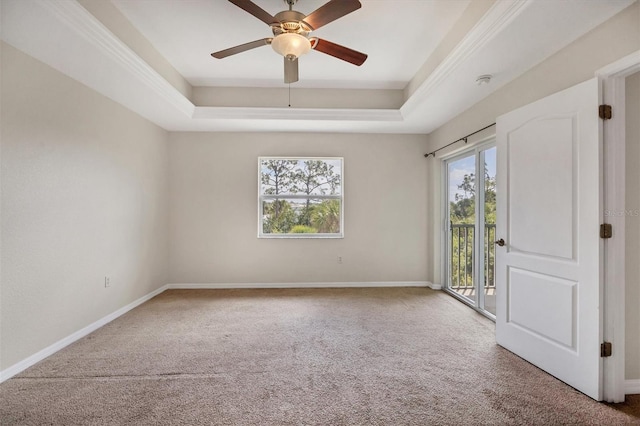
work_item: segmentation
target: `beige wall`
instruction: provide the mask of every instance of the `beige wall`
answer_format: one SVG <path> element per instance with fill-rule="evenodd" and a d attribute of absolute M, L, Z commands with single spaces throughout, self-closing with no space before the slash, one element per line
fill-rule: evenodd
<path fill-rule="evenodd" d="M 171 283 L 265 283 L 427 281 L 426 164 L 424 158 L 425 137 L 409 135 L 279 134 L 237 133 L 231 134 L 192 133 L 171 133 L 170 138 Z M 257 239 L 257 192 L 257 161 L 259 156 L 344 156 L 345 239 L 306 240 Z M 337 264 L 336 256 L 342 256 L 343 264 Z"/>
<path fill-rule="evenodd" d="M 625 270 L 626 292 L 626 340 L 625 344 L 626 378 L 640 380 L 640 325 L 640 261 L 640 199 L 640 140 L 640 71 L 626 79 L 626 181 L 625 185 L 626 197 L 625 210 L 629 213 L 625 216 L 626 244 Z"/>
<path fill-rule="evenodd" d="M 1 151 L 1 229 L 2 235 L 0 369 L 5 369 L 160 287 L 167 282 L 168 244 L 167 240 L 168 218 L 168 136 L 166 132 L 126 109 L 8 45 L 2 43 Z M 111 288 L 104 288 L 104 275 L 111 276 Z"/>
<path fill-rule="evenodd" d="M 247 107 L 286 107 L 289 103 L 297 108 L 350 108 L 373 109 L 399 109 L 404 102 L 403 90 L 379 89 L 319 89 L 297 88 L 250 88 L 228 87 L 193 87 L 193 101 L 196 106 Z"/>
<path fill-rule="evenodd" d="M 494 122 L 500 115 L 594 77 L 597 70 L 640 49 L 640 3 L 636 2 L 632 5 L 521 76 L 434 131 L 429 136 L 429 151 L 433 150 L 474 131 Z M 430 243 L 428 258 L 432 262 L 428 268 L 430 272 L 428 279 L 436 283 L 442 283 L 442 273 L 440 252 L 442 231 L 441 194 L 441 161 L 432 157 L 428 160 L 430 189 L 429 206 L 429 219 L 430 225 L 428 239 Z M 640 372 L 640 356 L 627 357 L 627 371 Z M 492 128 L 470 139 L 468 147 L 493 134 L 496 130 Z M 440 156 L 465 148 L 463 144 L 458 144 L 439 153 Z M 638 280 L 630 284 L 632 297 L 638 300 Z M 633 325 L 628 323 L 627 327 L 637 336 L 637 323 Z M 637 312 L 637 303 L 631 308 Z M 637 169 L 637 156 L 633 167 Z M 638 378 L 635 372 L 632 377 Z"/>

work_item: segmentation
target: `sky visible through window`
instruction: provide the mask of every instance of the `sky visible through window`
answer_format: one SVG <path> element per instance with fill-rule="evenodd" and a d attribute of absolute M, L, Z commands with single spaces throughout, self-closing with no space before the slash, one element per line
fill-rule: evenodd
<path fill-rule="evenodd" d="M 332 192 L 330 185 L 327 184 L 321 185 L 314 189 L 309 195 L 341 194 L 341 160 L 337 159 L 322 159 L 321 161 L 329 166 L 334 174 L 339 176 L 337 183 Z M 309 159 L 298 159 L 296 165 L 292 168 L 293 172 L 301 172 L 307 170 L 305 163 L 305 161 L 309 161 Z M 274 175 L 274 171 L 267 167 L 267 160 L 263 160 L 261 163 L 261 175 Z M 278 193 L 285 194 L 294 194 L 298 192 L 292 187 L 285 187 Z M 267 193 L 267 189 L 273 186 L 261 182 L 261 194 Z"/>
<path fill-rule="evenodd" d="M 449 201 L 455 201 L 456 195 L 464 196 L 464 192 L 459 187 L 462 183 L 465 175 L 470 175 L 471 173 L 475 173 L 475 158 L 474 154 L 469 156 L 449 163 Z M 485 162 L 489 176 L 494 179 L 496 175 L 496 148 L 494 147 L 485 151 Z"/>

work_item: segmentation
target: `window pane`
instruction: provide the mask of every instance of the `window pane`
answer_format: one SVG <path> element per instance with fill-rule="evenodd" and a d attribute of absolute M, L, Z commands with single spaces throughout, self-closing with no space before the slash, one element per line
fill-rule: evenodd
<path fill-rule="evenodd" d="M 291 194 L 293 189 L 295 169 L 299 160 L 279 159 L 262 159 L 260 166 L 261 174 L 260 178 L 261 184 L 261 195 L 268 195 Z"/>
<path fill-rule="evenodd" d="M 475 223 L 475 179 L 476 159 L 475 154 L 471 155 L 448 163 L 448 181 L 449 239 L 448 243 L 450 252 L 449 261 L 449 288 L 472 301 L 474 297 L 474 267 Z"/>
<path fill-rule="evenodd" d="M 449 163 L 448 171 L 449 193 L 448 200 L 449 206 L 450 222 L 453 224 L 473 224 L 475 221 L 475 155 L 469 156 Z"/>
<path fill-rule="evenodd" d="M 263 234 L 341 234 L 341 201 L 337 199 L 323 199 L 313 198 L 299 199 L 284 198 L 280 199 L 263 201 L 263 209 L 262 226 Z"/>
<path fill-rule="evenodd" d="M 313 195 L 340 195 L 342 191 L 342 159 L 298 159 L 276 158 L 263 158 L 260 162 L 260 187 L 261 195 L 286 195 L 290 194 Z"/>

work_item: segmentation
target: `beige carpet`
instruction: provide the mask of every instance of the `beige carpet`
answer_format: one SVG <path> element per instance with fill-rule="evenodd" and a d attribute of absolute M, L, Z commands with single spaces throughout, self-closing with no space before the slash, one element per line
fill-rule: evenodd
<path fill-rule="evenodd" d="M 169 290 L 83 339 L 0 385 L 0 425 L 99 425 L 103 424 L 162 425 L 510 425 L 607 425 L 640 424 L 640 399 L 635 398 L 625 405 L 612 406 L 597 403 L 494 344 L 494 324 L 442 292 L 413 288 L 393 289 L 195 290 Z"/>

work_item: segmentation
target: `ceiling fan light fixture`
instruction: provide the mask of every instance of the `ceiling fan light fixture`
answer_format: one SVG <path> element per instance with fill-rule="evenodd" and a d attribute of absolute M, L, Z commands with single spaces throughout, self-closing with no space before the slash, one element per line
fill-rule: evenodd
<path fill-rule="evenodd" d="M 297 58 L 307 53 L 311 50 L 311 43 L 309 39 L 297 33 L 284 33 L 277 36 L 271 41 L 271 45 L 274 51 L 287 58 Z"/>

